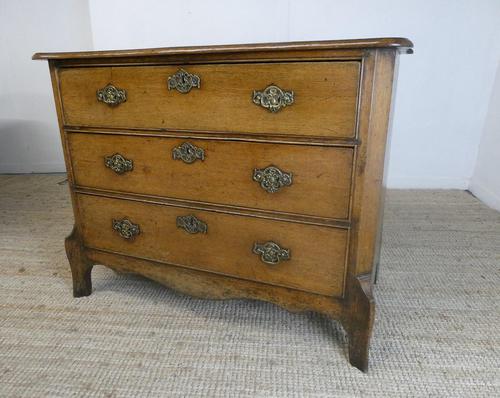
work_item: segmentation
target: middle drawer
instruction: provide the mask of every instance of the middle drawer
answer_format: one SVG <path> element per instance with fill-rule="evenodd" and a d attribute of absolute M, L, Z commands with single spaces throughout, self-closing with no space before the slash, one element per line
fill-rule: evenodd
<path fill-rule="evenodd" d="M 353 148 L 299 145 L 293 144 L 271 144 L 209 140 L 188 140 L 176 138 L 102 134 L 68 133 L 68 143 L 76 186 L 150 195 L 297 214 L 339 219 L 347 219 L 349 204 L 353 155 Z"/>

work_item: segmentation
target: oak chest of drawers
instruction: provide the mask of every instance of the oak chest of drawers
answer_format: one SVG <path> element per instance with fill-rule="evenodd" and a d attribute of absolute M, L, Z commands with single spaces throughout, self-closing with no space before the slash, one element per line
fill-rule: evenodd
<path fill-rule="evenodd" d="M 185 293 L 204 298 L 250 298 L 270 301 L 293 311 L 315 310 L 341 321 L 349 337 L 349 359 L 354 366 L 366 371 L 368 363 L 368 347 L 374 315 L 374 304 L 371 292 L 379 242 L 384 158 L 397 53 L 411 52 L 412 42 L 402 38 L 309 42 L 71 53 L 37 53 L 33 59 L 48 59 L 61 132 L 75 219 L 75 228 L 65 243 L 73 278 L 74 297 L 91 294 L 91 270 L 94 264 L 103 264 L 119 271 L 138 273 Z"/>

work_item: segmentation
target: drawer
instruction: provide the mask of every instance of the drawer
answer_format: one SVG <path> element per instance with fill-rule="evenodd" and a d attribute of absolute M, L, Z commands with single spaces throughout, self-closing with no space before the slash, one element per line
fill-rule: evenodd
<path fill-rule="evenodd" d="M 60 91 L 62 97 L 65 125 L 155 129 L 159 128 L 204 131 L 224 131 L 257 134 L 267 133 L 312 136 L 353 137 L 355 133 L 356 109 L 360 68 L 359 62 L 352 61 L 330 62 L 262 63 L 172 66 L 140 66 L 61 68 L 59 72 Z M 109 105 L 97 99 L 96 92 L 110 84 L 125 91 L 126 101 L 115 105 Z M 173 87 L 174 76 L 181 68 L 186 72 L 199 78 L 199 88 L 195 87 L 183 94 Z M 293 104 L 286 92 L 293 92 Z M 272 108 L 276 113 L 262 105 L 273 104 Z M 120 94 L 112 98 L 120 100 Z M 168 83 L 169 76 L 171 85 L 169 90 Z M 273 85 L 279 89 L 267 88 Z"/>
<path fill-rule="evenodd" d="M 330 218 L 346 219 L 348 215 L 353 155 L 353 148 L 221 141 L 215 140 L 187 140 L 175 138 L 100 134 L 68 133 L 68 140 L 75 181 L 78 186 L 221 204 Z"/>
<path fill-rule="evenodd" d="M 83 238 L 85 246 L 197 269 L 209 271 L 240 278 L 293 288 L 330 296 L 342 295 L 347 241 L 347 230 L 242 216 L 195 210 L 80 194 L 77 197 L 83 230 Z M 197 219 L 186 219 L 192 215 Z"/>

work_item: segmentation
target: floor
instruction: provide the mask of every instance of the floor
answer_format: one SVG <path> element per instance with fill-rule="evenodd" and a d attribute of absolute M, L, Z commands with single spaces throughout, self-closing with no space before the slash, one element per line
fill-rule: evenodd
<path fill-rule="evenodd" d="M 494 397 L 500 390 L 500 213 L 488 208 L 468 193 L 461 191 L 389 191 L 386 203 L 381 267 L 376 292 L 377 308 L 369 374 L 364 374 L 348 365 L 345 334 L 338 324 L 314 313 L 291 314 L 271 304 L 243 300 L 225 301 L 203 301 L 184 296 L 137 276 L 119 275 L 101 265 L 93 270 L 94 293 L 88 298 L 74 299 L 71 294 L 71 278 L 62 241 L 71 230 L 72 214 L 64 175 L 0 176 L 0 397 L 389 397 Z"/>

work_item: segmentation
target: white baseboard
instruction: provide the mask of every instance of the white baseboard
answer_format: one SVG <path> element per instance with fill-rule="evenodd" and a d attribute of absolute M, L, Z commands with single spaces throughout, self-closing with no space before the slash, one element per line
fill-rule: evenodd
<path fill-rule="evenodd" d="M 476 181 L 471 181 L 469 188 L 469 191 L 480 200 L 487 205 L 492 208 L 500 211 L 500 187 L 498 188 L 498 192 L 494 192 L 490 189 L 486 187 L 483 183 Z"/>
<path fill-rule="evenodd" d="M 60 162 L 56 162 L 52 163 L 34 163 L 30 164 L 20 163 L 0 163 L 0 173 L 13 174 L 38 173 L 57 173 L 66 171 L 64 163 Z"/>
<path fill-rule="evenodd" d="M 453 189 L 466 190 L 469 186 L 469 179 L 438 177 L 391 177 L 387 178 L 386 184 L 387 188 L 392 189 Z"/>

